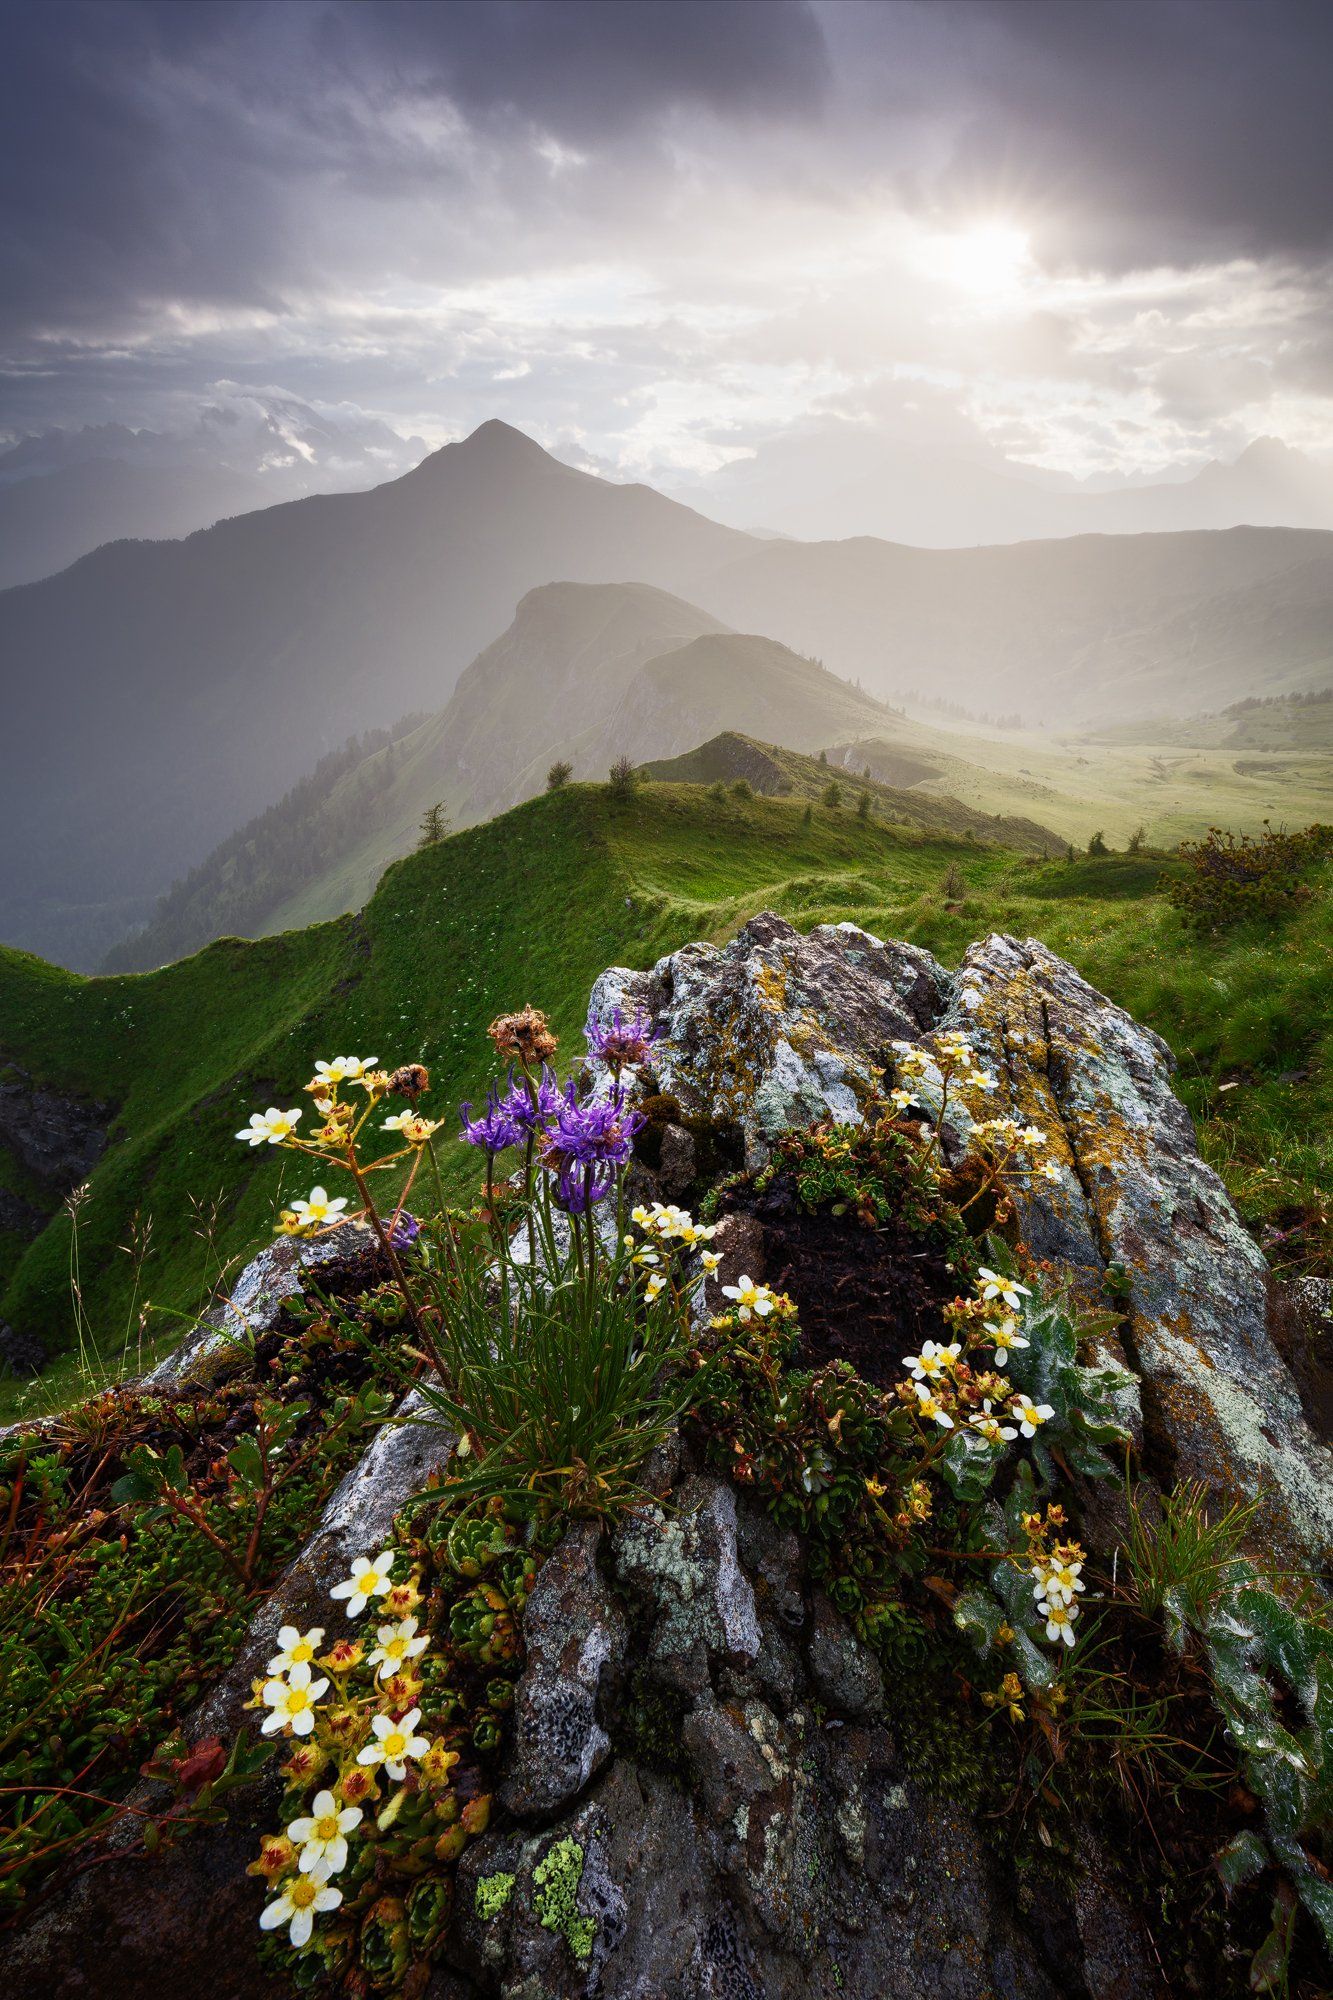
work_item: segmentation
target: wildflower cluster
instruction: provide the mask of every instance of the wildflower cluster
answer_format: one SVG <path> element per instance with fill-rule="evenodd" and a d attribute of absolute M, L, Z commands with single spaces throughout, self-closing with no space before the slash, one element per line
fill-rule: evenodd
<path fill-rule="evenodd" d="M 948 1343 L 924 1340 L 919 1352 L 902 1357 L 910 1376 L 898 1384 L 897 1393 L 919 1422 L 951 1431 L 960 1423 L 987 1445 L 998 1447 L 1021 1436 L 1030 1440 L 1055 1413 L 1050 1403 L 1034 1403 L 1027 1394 L 1014 1390 L 1003 1370 L 1012 1351 L 1031 1344 L 1019 1330 L 1023 1302 L 1031 1296 L 1029 1287 L 984 1265 L 978 1270 L 972 1298 L 961 1298 L 943 1308 L 943 1314 L 959 1337 Z"/>
<path fill-rule="evenodd" d="M 534 1193 L 534 1165 L 546 1171 L 555 1203 L 569 1216 L 588 1215 L 612 1193 L 631 1156 L 634 1138 L 644 1122 L 621 1081 L 621 1070 L 645 1058 L 653 1037 L 646 1018 L 624 1023 L 618 1011 L 605 1031 L 590 1019 L 585 1031 L 590 1057 L 606 1059 L 612 1071 L 612 1086 L 605 1095 L 588 1097 L 573 1076 L 561 1087 L 549 1063 L 558 1045 L 542 1014 L 529 1006 L 520 1014 L 497 1017 L 489 1032 L 497 1052 L 514 1060 L 505 1084 L 492 1083 L 482 1112 L 474 1117 L 471 1103 L 463 1104 L 461 1138 L 485 1154 L 488 1209 L 495 1204 L 495 1162 L 510 1150 L 523 1149 L 522 1198 L 528 1201 Z"/>
<path fill-rule="evenodd" d="M 357 1559 L 329 1594 L 351 1621 L 365 1618 L 364 1635 L 352 1623 L 332 1642 L 325 1627 L 282 1628 L 267 1680 L 254 1683 L 254 1703 L 269 1710 L 264 1732 L 277 1735 L 288 1756 L 280 1769 L 288 1784 L 279 1828 L 264 1835 L 250 1869 L 267 1891 L 259 1926 L 300 1957 L 284 1975 L 304 1991 L 420 1991 L 443 1939 L 452 1906 L 454 1864 L 490 1821 L 491 1797 L 486 1774 L 498 1752 L 519 1666 L 521 1615 L 541 1562 L 564 1530 L 560 1516 L 542 1514 L 520 1524 L 497 1506 L 461 1510 L 447 1495 L 432 1506 L 424 1535 L 413 1532 L 414 1514 L 398 1518 L 389 1547 Z"/>
<path fill-rule="evenodd" d="M 706 1277 L 715 1273 L 722 1259 L 707 1247 L 715 1236 L 717 1225 L 698 1222 L 680 1206 L 653 1201 L 649 1206 L 636 1206 L 629 1217 L 642 1239 L 627 1233 L 623 1241 L 633 1266 L 648 1270 L 644 1294 L 650 1305 L 674 1288 L 679 1299 L 688 1283 L 686 1259 L 693 1253 L 698 1255 L 700 1269 Z"/>
<path fill-rule="evenodd" d="M 436 1809 L 444 1805 L 459 1753 L 440 1738 L 421 1733 L 423 1682 L 418 1664 L 431 1642 L 415 1615 L 422 1602 L 419 1570 L 395 1582 L 395 1551 L 386 1548 L 374 1558 L 356 1558 L 350 1574 L 329 1593 L 352 1620 L 376 1605 L 386 1621 L 377 1625 L 373 1650 L 348 1637 L 323 1649 L 327 1628 L 282 1627 L 267 1679 L 255 1683 L 255 1700 L 268 1710 L 261 1733 L 288 1738 L 292 1750 L 284 1771 L 294 1787 L 318 1782 L 308 1812 L 291 1817 L 282 1833 L 266 1837 L 251 1871 L 265 1881 L 271 1896 L 258 1921 L 264 1930 L 286 1928 L 291 1946 L 302 1951 L 311 1941 L 316 1917 L 339 1909 L 345 1890 L 336 1879 L 354 1865 L 357 1840 L 366 1838 L 366 1808 L 381 1799 L 383 1781 L 400 1788 L 381 1809 L 374 1824 L 381 1830 L 398 1817 L 410 1791 L 427 1795 Z"/>
<path fill-rule="evenodd" d="M 1053 1643 L 1060 1641 L 1072 1647 L 1075 1642 L 1074 1623 L 1080 1611 L 1075 1598 L 1087 1588 L 1081 1576 L 1087 1556 L 1078 1541 L 1062 1539 L 1068 1525 L 1063 1508 L 1052 1502 L 1043 1513 L 1025 1513 L 1022 1524 L 1028 1545 L 1028 1565 L 1038 1617 L 1045 1621 L 1046 1637 Z"/>

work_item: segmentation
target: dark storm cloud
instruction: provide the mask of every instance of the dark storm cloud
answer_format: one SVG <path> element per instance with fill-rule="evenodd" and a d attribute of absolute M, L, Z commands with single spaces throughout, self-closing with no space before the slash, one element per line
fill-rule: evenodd
<path fill-rule="evenodd" d="M 973 35 L 960 57 L 977 107 L 938 190 L 964 203 L 1005 197 L 1050 216 L 1038 242 L 1076 263 L 1111 266 L 1190 262 L 1218 256 L 1323 255 L 1333 244 L 1333 128 L 1329 109 L 1333 72 L 1333 7 L 1325 0 L 977 0 L 963 11 L 946 5 L 954 36 L 970 25 Z"/>
<path fill-rule="evenodd" d="M 345 4 L 345 0 L 188 0 L 53 0 L 6 7 L 0 90 L 0 236 L 6 268 L 1 324 L 12 330 L 89 325 L 151 297 L 265 306 L 314 275 L 310 246 L 293 210 L 303 180 L 355 181 L 372 193 L 460 192 L 456 168 L 393 128 L 393 108 L 451 107 L 493 126 L 518 119 L 567 143 L 605 143 L 680 106 L 741 118 L 764 113 L 786 117 L 818 102 L 826 79 L 822 36 L 804 0 L 778 6 L 709 4 L 709 0 L 591 0 L 591 4 L 397 4 Z"/>
<path fill-rule="evenodd" d="M 807 0 L 730 4 L 709 0 L 587 0 L 580 4 L 532 4 L 532 0 L 459 0 L 448 6 L 421 5 L 412 0 L 383 0 L 380 5 L 330 13 L 323 30 L 327 47 L 363 41 L 394 64 L 401 81 L 413 88 L 434 87 L 471 115 L 515 111 L 571 143 L 597 140 L 672 106 L 703 106 L 719 114 L 800 113 L 819 101 L 828 76 L 823 36 Z"/>

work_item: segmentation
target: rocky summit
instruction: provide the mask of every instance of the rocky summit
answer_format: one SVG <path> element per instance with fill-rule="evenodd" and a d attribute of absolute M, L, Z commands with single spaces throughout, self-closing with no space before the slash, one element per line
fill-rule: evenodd
<path fill-rule="evenodd" d="M 463 1839 L 416 1847 L 404 1878 L 388 1876 L 332 1991 L 507 2000 L 993 2000 L 1120 2000 L 1221 1991 L 1211 1969 L 1237 1960 L 1212 1847 L 1286 1866 L 1316 1906 L 1320 1866 L 1305 1821 L 1262 1813 L 1254 1776 L 1209 1772 L 1196 1811 L 1164 1777 L 1160 1858 L 1144 1862 L 1126 1832 L 1140 1771 L 1124 1742 L 1099 1779 L 1029 1785 L 1000 1700 L 957 1648 L 971 1596 L 932 1546 L 916 1587 L 926 1610 L 908 1638 L 857 1618 L 841 1566 L 809 1530 L 821 1474 L 809 1459 L 799 1506 L 784 1507 L 746 1474 L 742 1439 L 684 1420 L 653 1450 L 635 1506 L 570 1520 L 526 1580 L 487 1807 Z M 926 1253 L 831 1209 L 795 1220 L 779 1194 L 791 1133 L 865 1130 L 896 1074 L 914 1074 L 917 1126 L 937 1136 L 942 1169 L 962 1178 L 983 1116 L 1041 1130 L 1046 1165 L 1011 1190 L 1009 1238 L 1030 1284 L 1047 1283 L 1080 1315 L 1078 1350 L 1061 1365 L 1098 1375 L 1114 1478 L 1063 1455 L 1063 1497 L 1110 1599 L 1126 1574 L 1135 1519 L 1170 1520 L 1173 1492 L 1236 1522 L 1233 1560 L 1303 1575 L 1307 1615 L 1333 1580 L 1333 1456 L 1316 1420 L 1291 1329 L 1302 1301 L 1273 1280 L 1173 1095 L 1168 1048 L 1035 940 L 987 936 L 949 973 L 927 952 L 842 923 L 805 933 L 765 913 L 723 947 L 692 943 L 645 971 L 606 970 L 590 998 L 593 1027 L 646 1019 L 655 1037 L 629 1184 L 638 1204 L 712 1201 L 716 1269 L 691 1308 L 702 1342 L 726 1285 L 779 1288 L 791 1296 L 811 1358 L 886 1385 L 902 1374 L 901 1343 L 876 1333 L 925 1281 Z M 270 1766 L 202 1812 L 158 1768 L 140 1780 L 93 1865 L 37 1895 L 4 1940 L 7 1990 L 39 1986 L 52 2000 L 186 1994 L 193 2000 L 243 2000 L 311 1988 L 302 1954 L 290 1979 L 259 1954 L 262 1886 L 247 1869 L 282 1791 Z M 387 1546 L 396 1518 L 460 1468 L 454 1433 L 431 1416 L 427 1377 L 346 1473 L 183 1725 L 183 1743 L 231 1745 L 283 1631 L 335 1625 L 327 1591 L 351 1559 Z M 302 1299 L 329 1288 L 352 1298 L 385 1280 L 381 1245 L 353 1227 L 264 1251 L 169 1364 L 120 1396 L 222 1394 Z M 1254 1635 L 1236 1616 L 1188 1649 L 1190 1714 L 1206 1705 L 1208 1660 L 1235 1737 L 1241 1654 Z M 964 1033 L 988 1083 L 984 1105 L 950 1091 L 944 1051 Z M 1200 1919 L 1195 1948 L 1166 1956 L 1163 1885 Z M 431 1871 L 449 1875 L 421 1938 Z M 1048 1743 L 1064 1743 L 1059 1707 L 1043 1711 Z M 1129 1671 L 1108 1636 L 1107 1679 Z M 594 1095 L 619 1078 L 603 1056 Z M 1305 1665 L 1328 1693 L 1317 1646 Z M 1239 1861 L 1226 1891 L 1247 1894 Z"/>

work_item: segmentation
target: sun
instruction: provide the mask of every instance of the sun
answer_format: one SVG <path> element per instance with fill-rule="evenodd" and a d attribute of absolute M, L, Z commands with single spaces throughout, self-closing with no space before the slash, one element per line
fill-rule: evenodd
<path fill-rule="evenodd" d="M 931 248 L 930 262 L 935 274 L 960 289 L 980 298 L 999 299 L 1018 291 L 1032 264 L 1028 233 L 1010 222 L 986 221 L 936 238 Z"/>

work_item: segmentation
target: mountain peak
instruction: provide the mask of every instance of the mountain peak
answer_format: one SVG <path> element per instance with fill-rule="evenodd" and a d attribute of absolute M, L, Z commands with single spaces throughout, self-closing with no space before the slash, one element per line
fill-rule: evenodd
<path fill-rule="evenodd" d="M 493 418 L 484 422 L 466 436 L 431 452 L 405 479 L 410 482 L 429 481 L 449 469 L 466 470 L 471 477 L 489 472 L 516 475 L 560 465 L 543 447 L 525 433 L 499 419 Z"/>
<path fill-rule="evenodd" d="M 550 454 L 530 436 L 500 419 L 492 418 L 484 422 L 451 449 L 465 452 L 471 457 L 484 457 L 495 460 L 503 458 L 531 462 L 551 462 Z"/>
<path fill-rule="evenodd" d="M 1293 467 L 1306 465 L 1310 462 L 1300 450 L 1269 434 L 1253 439 L 1232 463 L 1252 468 L 1273 467 Z"/>

